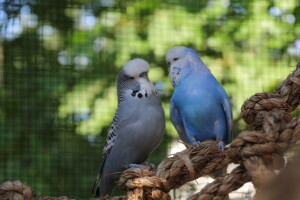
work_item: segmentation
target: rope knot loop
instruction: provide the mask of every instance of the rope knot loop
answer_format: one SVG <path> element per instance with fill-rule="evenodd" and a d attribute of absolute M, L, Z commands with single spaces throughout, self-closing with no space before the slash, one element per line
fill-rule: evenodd
<path fill-rule="evenodd" d="M 119 181 L 119 184 L 123 190 L 127 190 L 128 192 L 128 199 L 156 199 L 169 200 L 170 198 L 169 194 L 167 193 L 171 190 L 170 189 L 169 185 L 166 179 L 154 176 L 154 171 L 148 170 L 150 169 L 140 168 L 130 168 L 126 170 L 125 170 L 122 175 Z"/>

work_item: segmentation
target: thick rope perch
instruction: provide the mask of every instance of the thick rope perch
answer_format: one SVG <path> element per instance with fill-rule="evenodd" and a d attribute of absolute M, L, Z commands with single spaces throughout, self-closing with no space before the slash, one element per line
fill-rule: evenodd
<path fill-rule="evenodd" d="M 171 196 L 167 195 L 170 190 L 169 185 L 165 179 L 162 179 L 156 176 L 154 176 L 154 172 L 147 169 L 133 168 L 126 170 L 126 173 L 123 174 L 119 181 L 119 183 L 123 189 L 123 190 L 130 189 L 132 190 L 127 194 L 128 199 L 152 199 L 157 200 L 164 199 L 169 200 Z"/>
<path fill-rule="evenodd" d="M 283 81 L 279 85 L 275 93 L 259 93 L 254 95 L 247 100 L 243 105 L 241 109 L 241 114 L 245 122 L 251 125 L 255 128 L 261 127 L 264 120 L 263 119 L 267 112 L 281 111 L 283 114 L 283 119 L 290 120 L 291 118 L 290 114 L 286 112 L 291 112 L 296 109 L 300 102 L 300 62 L 296 65 L 296 70 L 292 73 Z"/>
<path fill-rule="evenodd" d="M 171 188 L 177 188 L 181 186 L 187 182 L 194 180 L 202 176 L 210 174 L 214 172 L 225 167 L 231 162 L 227 155 L 222 152 L 215 141 L 205 141 L 196 146 L 191 146 L 185 150 L 181 152 L 177 153 L 161 162 L 157 169 L 156 176 L 163 178 L 167 180 Z"/>
<path fill-rule="evenodd" d="M 0 187 L 0 199 L 3 200 L 48 200 L 69 200 L 69 198 L 67 197 L 61 196 L 63 197 L 52 197 L 46 196 L 38 198 L 36 198 L 36 194 L 32 188 L 24 185 L 19 181 L 18 180 L 16 181 L 7 181 L 1 184 Z"/>
<path fill-rule="evenodd" d="M 241 114 L 246 123 L 254 127 L 255 131 L 243 131 L 232 142 L 230 148 L 223 152 L 219 149 L 214 141 L 207 141 L 195 146 L 191 146 L 181 152 L 177 153 L 161 162 L 156 171 L 151 171 L 144 169 L 131 168 L 124 172 L 119 182 L 122 188 L 127 191 L 127 196 L 121 197 L 106 197 L 101 199 L 155 199 L 170 200 L 168 193 L 171 189 L 180 187 L 186 183 L 202 176 L 210 174 L 221 168 L 225 167 L 231 162 L 241 164 L 229 174 L 224 175 L 218 178 L 203 189 L 189 198 L 189 200 L 201 199 L 202 200 L 218 200 L 225 199 L 230 192 L 237 189 L 247 182 L 252 181 L 256 188 L 259 196 L 266 193 L 269 185 L 278 179 L 274 173 L 274 169 L 281 169 L 284 165 L 283 153 L 291 147 L 300 139 L 300 116 L 292 120 L 290 113 L 297 108 L 300 103 L 300 63 L 297 64 L 296 70 L 287 77 L 287 79 L 280 83 L 275 93 L 258 93 L 249 98 L 243 105 L 241 109 Z M 0 184 L 0 198 L 3 195 L 20 195 L 24 197 L 23 199 L 35 199 L 33 191 L 27 193 L 28 187 L 19 185 L 14 182 L 5 182 L 11 185 L 8 189 Z M 32 198 L 27 198 L 28 194 L 32 194 Z"/>
<path fill-rule="evenodd" d="M 250 177 L 246 172 L 245 174 L 245 169 L 241 166 L 234 168 L 234 170 L 229 174 L 223 175 L 223 176 L 216 179 L 213 183 L 209 184 L 204 188 L 202 189 L 201 193 L 198 193 L 187 199 L 190 200 L 194 200 L 219 199 L 224 199 L 228 196 L 228 191 L 232 191 L 236 190 L 242 186 L 245 182 L 249 182 L 250 181 Z"/>

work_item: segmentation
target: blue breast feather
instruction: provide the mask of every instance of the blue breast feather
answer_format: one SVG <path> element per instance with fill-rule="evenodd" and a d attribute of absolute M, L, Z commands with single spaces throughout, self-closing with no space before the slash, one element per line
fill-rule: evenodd
<path fill-rule="evenodd" d="M 194 144 L 195 140 L 200 142 L 205 140 L 212 139 L 214 140 L 219 139 L 227 143 L 230 130 L 230 124 L 232 119 L 231 114 L 231 109 L 228 96 L 225 91 L 212 74 L 194 74 L 182 80 L 180 84 L 175 87 L 175 90 L 171 100 L 171 119 L 175 127 L 179 133 L 179 135 L 185 134 L 185 138 L 181 138 L 186 142 Z"/>

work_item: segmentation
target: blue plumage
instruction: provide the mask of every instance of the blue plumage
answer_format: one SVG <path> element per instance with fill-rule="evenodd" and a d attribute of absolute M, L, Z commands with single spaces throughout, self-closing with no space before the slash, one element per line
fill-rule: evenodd
<path fill-rule="evenodd" d="M 168 51 L 166 58 L 167 62 L 170 66 L 170 72 L 169 77 L 171 82 L 174 87 L 174 92 L 170 103 L 171 115 L 171 120 L 177 131 L 181 139 L 188 144 L 196 144 L 205 140 L 217 140 L 219 146 L 223 151 L 225 143 L 227 144 L 231 133 L 232 123 L 232 117 L 230 101 L 228 96 L 224 89 L 218 82 L 210 71 L 203 63 L 195 51 L 185 47 L 175 47 Z"/>

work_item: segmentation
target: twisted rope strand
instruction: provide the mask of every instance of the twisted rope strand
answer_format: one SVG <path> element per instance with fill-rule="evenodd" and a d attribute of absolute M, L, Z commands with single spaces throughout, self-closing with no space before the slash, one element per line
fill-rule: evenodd
<path fill-rule="evenodd" d="M 195 194 L 188 198 L 188 200 L 212 200 L 223 199 L 227 196 L 229 192 L 233 191 L 239 188 L 247 182 L 248 182 L 252 179 L 251 178 L 244 167 L 243 166 L 239 166 L 232 170 L 231 174 L 226 174 L 216 179 L 216 180 L 209 184 L 204 187 L 201 191 L 201 192 Z"/>

